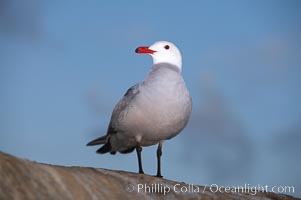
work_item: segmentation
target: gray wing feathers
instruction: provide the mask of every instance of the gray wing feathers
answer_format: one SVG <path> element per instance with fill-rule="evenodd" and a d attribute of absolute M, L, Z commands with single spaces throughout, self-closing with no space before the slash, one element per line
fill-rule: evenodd
<path fill-rule="evenodd" d="M 100 144 L 104 144 L 101 148 L 97 150 L 97 153 L 101 153 L 101 154 L 109 152 L 111 152 L 111 154 L 115 154 L 116 152 L 115 151 L 111 151 L 112 149 L 110 142 L 110 136 L 117 133 L 115 126 L 118 122 L 121 119 L 125 116 L 127 111 L 128 111 L 128 107 L 131 102 L 139 92 L 139 84 L 135 84 L 127 90 L 122 99 L 118 102 L 113 111 L 109 125 L 107 130 L 107 134 L 92 141 L 87 144 L 87 146 L 97 145 Z M 130 149 L 124 151 L 121 153 L 128 153 L 134 150 L 134 148 L 130 148 Z"/>
<path fill-rule="evenodd" d="M 127 113 L 129 104 L 130 104 L 137 94 L 139 94 L 139 84 L 135 84 L 127 90 L 122 99 L 118 102 L 113 111 L 107 133 L 108 135 L 113 134 L 114 134 L 117 132 L 115 128 L 116 122 L 117 124 L 119 120 L 122 120 Z"/>

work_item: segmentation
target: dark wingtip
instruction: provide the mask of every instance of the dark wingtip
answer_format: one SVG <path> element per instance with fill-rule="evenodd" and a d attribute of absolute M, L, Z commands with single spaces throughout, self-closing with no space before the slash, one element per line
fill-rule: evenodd
<path fill-rule="evenodd" d="M 88 146 L 93 146 L 93 142 L 92 144 L 93 141 L 90 142 L 85 145 Z"/>
<path fill-rule="evenodd" d="M 107 136 L 106 135 L 101 137 L 100 137 L 93 140 L 86 144 L 86 146 L 92 146 L 106 143 L 106 140 Z"/>
<path fill-rule="evenodd" d="M 98 140 L 94 140 L 90 141 L 90 142 L 85 145 L 87 146 L 93 146 L 98 144 Z"/>

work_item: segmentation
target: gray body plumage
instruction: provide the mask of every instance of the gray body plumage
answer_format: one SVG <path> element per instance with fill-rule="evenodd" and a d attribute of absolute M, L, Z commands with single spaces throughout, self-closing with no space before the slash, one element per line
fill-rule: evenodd
<path fill-rule="evenodd" d="M 189 119 L 192 107 L 192 101 L 181 74 L 180 69 L 176 66 L 166 63 L 158 63 L 153 66 L 148 74 L 142 82 L 131 87 L 117 104 L 114 109 L 112 114 L 111 119 L 106 136 L 94 140 L 94 144 L 99 144 L 106 143 L 103 147 L 98 150 L 99 153 L 104 153 L 109 152 L 114 153 L 117 151 L 123 153 L 127 153 L 133 151 L 138 141 L 143 146 L 148 146 L 156 144 L 161 141 L 169 139 L 177 135 L 186 125 Z"/>

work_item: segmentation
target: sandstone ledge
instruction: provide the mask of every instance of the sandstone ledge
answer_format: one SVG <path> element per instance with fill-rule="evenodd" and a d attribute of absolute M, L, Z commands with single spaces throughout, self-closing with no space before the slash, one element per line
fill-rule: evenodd
<path fill-rule="evenodd" d="M 244 193 L 213 193 L 201 186 L 193 186 L 185 183 L 162 179 L 147 175 L 140 175 L 135 173 L 83 167 L 68 167 L 43 164 L 38 163 L 22 159 L 0 152 L 0 199 L 31 200 L 51 199 L 55 200 L 94 199 L 166 199 L 230 199 L 264 199 L 287 200 L 298 199 L 291 196 L 271 193 L 259 192 L 255 195 Z M 143 187 L 149 186 L 148 190 L 154 190 L 151 192 L 144 192 L 144 188 L 138 191 L 138 187 Z M 189 190 L 186 192 L 177 192 L 183 186 Z M 176 184 L 176 191 L 173 190 Z M 166 189 L 165 195 L 164 188 Z M 168 187 L 170 190 L 168 193 Z"/>

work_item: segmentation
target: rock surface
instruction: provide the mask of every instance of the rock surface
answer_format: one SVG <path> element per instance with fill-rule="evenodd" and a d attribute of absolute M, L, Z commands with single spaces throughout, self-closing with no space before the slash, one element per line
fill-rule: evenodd
<path fill-rule="evenodd" d="M 247 193 L 212 193 L 209 189 L 202 186 L 191 185 L 181 182 L 177 182 L 146 175 L 141 175 L 134 173 L 102 169 L 78 167 L 67 167 L 44 164 L 37 163 L 30 161 L 14 157 L 10 155 L 0 152 L 0 199 L 19 200 L 36 200 L 47 199 L 60 200 L 91 199 L 95 200 L 100 199 L 177 199 L 232 199 L 267 199 L 287 200 L 298 199 L 291 196 L 263 192 L 259 192 L 255 195 Z M 182 186 L 184 191 L 180 192 Z"/>

